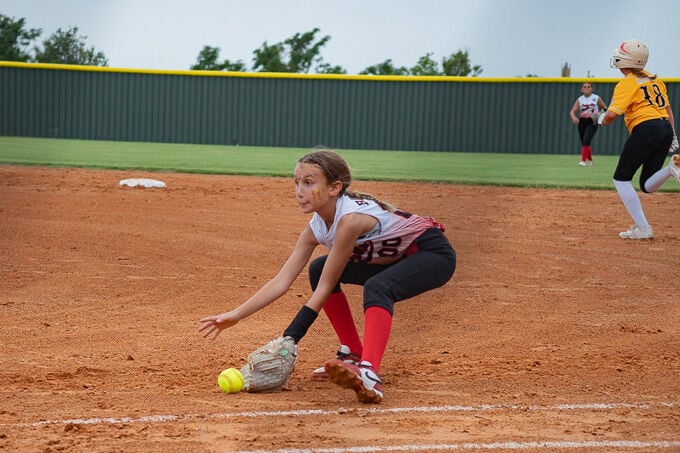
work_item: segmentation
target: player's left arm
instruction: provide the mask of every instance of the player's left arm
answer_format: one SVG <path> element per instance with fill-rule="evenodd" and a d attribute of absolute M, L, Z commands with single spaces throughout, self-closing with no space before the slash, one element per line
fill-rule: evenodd
<path fill-rule="evenodd" d="M 624 112 L 631 103 L 638 90 L 637 84 L 635 80 L 630 78 L 625 78 L 615 86 L 610 103 L 606 111 L 600 113 L 598 120 L 598 125 L 602 126 L 606 126 L 612 123 L 618 117 L 624 114 Z"/>
<path fill-rule="evenodd" d="M 606 105 L 600 96 L 599 98 L 598 96 L 598 101 L 597 103 L 600 110 L 604 110 L 605 111 L 607 110 L 607 106 Z"/>
<path fill-rule="evenodd" d="M 669 121 L 671 125 L 673 130 L 673 134 L 677 136 L 676 131 L 674 119 L 674 115 L 672 109 L 670 105 L 669 105 L 667 106 L 666 107 L 666 111 L 668 115 L 668 121 Z"/>
<path fill-rule="evenodd" d="M 339 220 L 333 245 L 326 260 L 317 288 L 312 295 L 306 305 L 313 310 L 318 313 L 336 285 L 353 252 L 358 237 L 370 231 L 378 221 L 373 217 L 365 214 L 353 213 L 345 215 Z"/>
<path fill-rule="evenodd" d="M 598 126 L 605 126 L 611 124 L 616 118 L 624 113 L 621 109 L 616 107 L 614 104 L 614 99 L 617 99 L 617 95 L 621 97 L 619 93 L 622 90 L 621 85 L 617 85 L 614 91 L 614 96 L 608 107 L 605 106 L 603 110 L 599 114 L 597 122 Z M 599 98 L 598 106 L 600 101 L 604 106 L 604 102 Z"/>
<path fill-rule="evenodd" d="M 605 126 L 611 124 L 619 115 L 610 109 L 604 111 L 599 114 L 598 121 L 598 125 L 603 126 Z"/>
<path fill-rule="evenodd" d="M 680 143 L 677 136 L 675 125 L 673 112 L 670 104 L 666 106 L 666 111 L 668 115 L 668 120 L 670 123 L 673 130 L 673 138 L 668 152 L 672 154 L 680 150 Z"/>

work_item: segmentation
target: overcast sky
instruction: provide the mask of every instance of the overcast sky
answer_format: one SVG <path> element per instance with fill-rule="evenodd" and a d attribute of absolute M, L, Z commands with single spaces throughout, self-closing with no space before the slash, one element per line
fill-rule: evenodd
<path fill-rule="evenodd" d="M 512 77 L 533 74 L 543 77 L 559 77 L 564 62 L 570 63 L 572 77 L 621 77 L 619 71 L 608 67 L 612 50 L 626 39 L 636 38 L 645 42 L 651 51 L 647 68 L 663 77 L 680 77 L 680 0 L 657 0 L 648 3 L 630 0 L 271 0 L 0 0 L 0 13 L 16 19 L 25 17 L 27 28 L 42 28 L 41 39 L 46 39 L 59 28 L 66 29 L 76 25 L 88 45 L 105 54 L 111 67 L 148 69 L 185 70 L 194 64 L 204 44 L 221 48 L 220 59 L 241 60 L 250 68 L 254 51 L 264 43 L 279 43 L 293 35 L 321 28 L 318 37 L 328 35 L 332 38 L 321 51 L 324 62 L 344 67 L 351 74 L 356 74 L 367 67 L 391 59 L 395 65 L 411 67 L 427 52 L 437 61 L 459 50 L 468 50 L 472 64 L 481 66 L 485 77 Z"/>

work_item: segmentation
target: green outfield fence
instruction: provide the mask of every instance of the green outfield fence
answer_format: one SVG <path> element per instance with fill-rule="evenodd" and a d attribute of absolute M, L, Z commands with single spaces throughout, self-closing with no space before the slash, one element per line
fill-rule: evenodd
<path fill-rule="evenodd" d="M 324 75 L 273 73 L 243 73 L 207 71 L 168 71 L 7 62 L 0 63 L 0 136 L 17 136 L 146 142 L 294 147 L 306 148 L 321 145 L 345 149 L 570 154 L 580 154 L 578 134 L 568 115 L 585 79 L 557 78 L 497 78 Z M 618 153 L 627 135 L 622 120 L 599 131 L 593 142 L 595 154 L 610 155 Z M 595 84 L 595 90 L 608 104 L 617 78 L 601 79 L 588 79 Z M 680 102 L 680 79 L 667 79 L 669 94 L 675 106 Z"/>

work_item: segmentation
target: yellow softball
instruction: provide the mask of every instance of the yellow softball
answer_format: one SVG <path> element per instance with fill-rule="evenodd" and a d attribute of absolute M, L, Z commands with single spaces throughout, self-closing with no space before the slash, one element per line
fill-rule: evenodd
<path fill-rule="evenodd" d="M 244 384 L 244 380 L 243 376 L 239 370 L 235 368 L 228 368 L 221 372 L 217 379 L 218 385 L 223 392 L 228 393 L 236 393 L 240 392 L 243 388 Z"/>

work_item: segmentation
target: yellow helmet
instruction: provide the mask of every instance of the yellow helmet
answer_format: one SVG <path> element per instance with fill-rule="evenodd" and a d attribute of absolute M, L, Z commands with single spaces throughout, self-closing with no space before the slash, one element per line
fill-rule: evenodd
<path fill-rule="evenodd" d="M 636 39 L 630 39 L 625 41 L 616 49 L 614 49 L 610 62 L 610 66 L 613 68 L 632 68 L 643 69 L 647 62 L 649 54 L 647 46 L 642 42 Z"/>

